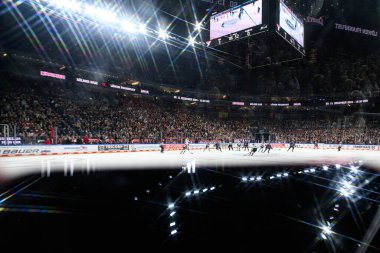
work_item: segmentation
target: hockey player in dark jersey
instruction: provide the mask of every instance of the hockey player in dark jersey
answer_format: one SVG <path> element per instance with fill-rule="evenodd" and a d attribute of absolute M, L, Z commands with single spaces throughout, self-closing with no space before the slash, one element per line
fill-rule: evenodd
<path fill-rule="evenodd" d="M 216 150 L 220 150 L 218 151 L 222 152 L 221 146 L 220 142 L 216 142 L 215 145 Z"/>
<path fill-rule="evenodd" d="M 249 151 L 249 142 L 246 140 L 244 140 L 243 152 L 244 151 Z"/>
<path fill-rule="evenodd" d="M 162 142 L 160 145 L 160 152 L 163 153 L 164 153 L 164 145 Z"/>
<path fill-rule="evenodd" d="M 233 148 L 233 144 L 230 140 L 228 147 L 228 150 L 233 150 L 231 151 L 235 150 Z"/>
<path fill-rule="evenodd" d="M 341 141 L 338 145 L 338 152 L 340 152 L 342 148 L 342 143 Z"/>
<path fill-rule="evenodd" d="M 207 142 L 205 147 L 203 151 L 203 152 L 207 150 L 210 152 L 210 142 Z"/>
<path fill-rule="evenodd" d="M 314 148 L 312 149 L 319 149 L 318 142 L 316 141 L 314 141 Z"/>
<path fill-rule="evenodd" d="M 268 154 L 272 148 L 273 149 L 270 143 L 268 143 L 265 147 L 265 149 L 263 153 L 266 153 L 264 152 L 268 151 Z"/>
<path fill-rule="evenodd" d="M 289 147 L 287 151 L 289 151 L 291 148 L 293 153 L 294 152 L 295 144 L 295 142 L 291 141 L 289 145 Z"/>

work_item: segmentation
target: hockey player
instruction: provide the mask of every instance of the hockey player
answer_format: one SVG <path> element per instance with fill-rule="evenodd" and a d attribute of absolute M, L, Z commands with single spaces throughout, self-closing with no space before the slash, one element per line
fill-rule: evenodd
<path fill-rule="evenodd" d="M 180 154 L 185 154 L 185 153 L 187 150 L 190 154 L 194 154 L 190 152 L 189 147 L 190 142 L 188 138 L 186 138 L 184 147 L 183 148 Z"/>
<path fill-rule="evenodd" d="M 263 153 L 266 153 L 264 152 L 268 151 L 268 154 L 272 148 L 273 149 L 270 143 L 268 143 L 265 147 L 265 149 Z"/>
<path fill-rule="evenodd" d="M 292 149 L 292 153 L 293 151 L 294 153 L 295 143 L 294 141 L 291 141 L 289 145 L 289 147 L 287 151 L 290 151 L 288 150 Z"/>
<path fill-rule="evenodd" d="M 220 150 L 218 151 L 222 152 L 221 145 L 219 141 L 215 143 L 215 146 L 216 150 Z"/>
<path fill-rule="evenodd" d="M 164 153 L 164 145 L 162 142 L 160 145 L 160 152 L 163 153 Z"/>
<path fill-rule="evenodd" d="M 318 142 L 316 141 L 314 141 L 314 148 L 312 149 L 319 149 L 318 144 Z"/>
<path fill-rule="evenodd" d="M 233 148 L 233 144 L 230 140 L 228 147 L 228 150 L 233 150 L 231 151 L 235 150 Z"/>
<path fill-rule="evenodd" d="M 248 155 L 248 156 L 252 156 L 257 152 L 257 148 L 254 143 L 251 150 Z"/>
<path fill-rule="evenodd" d="M 204 150 L 203 151 L 203 152 L 207 150 L 210 152 L 210 142 L 206 142 L 206 145 Z"/>
<path fill-rule="evenodd" d="M 249 142 L 246 140 L 244 140 L 243 151 L 249 151 Z"/>
<path fill-rule="evenodd" d="M 342 148 L 342 143 L 341 141 L 338 145 L 338 152 L 340 152 Z"/>

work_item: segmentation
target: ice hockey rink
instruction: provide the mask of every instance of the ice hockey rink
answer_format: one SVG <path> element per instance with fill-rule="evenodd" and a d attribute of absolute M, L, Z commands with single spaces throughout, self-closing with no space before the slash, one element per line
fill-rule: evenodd
<path fill-rule="evenodd" d="M 193 150 L 189 150 L 193 153 L 180 154 L 180 151 L 170 151 L 162 153 L 157 151 L 151 152 L 96 153 L 97 154 L 77 154 L 30 156 L 0 157 L 0 171 L 1 179 L 5 180 L 27 175 L 39 173 L 48 177 L 53 173 L 62 173 L 68 176 L 78 173 L 91 173 L 102 170 L 131 170 L 154 169 L 180 169 L 191 168 L 195 170 L 204 168 L 215 169 L 247 167 L 255 169 L 255 167 L 264 166 L 268 167 L 273 166 L 317 166 L 341 164 L 347 164 L 360 161 L 366 166 L 370 168 L 376 169 L 380 168 L 380 151 L 346 150 L 338 151 L 334 149 L 328 150 L 297 149 L 293 152 L 282 149 L 275 149 L 268 153 L 264 153 L 258 152 L 252 156 L 247 156 L 248 151 L 229 151 L 225 149 L 221 152 L 211 148 L 211 151 Z"/>

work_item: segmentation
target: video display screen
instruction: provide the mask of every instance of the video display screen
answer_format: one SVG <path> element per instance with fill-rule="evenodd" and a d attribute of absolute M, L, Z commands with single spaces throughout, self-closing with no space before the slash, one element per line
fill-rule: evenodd
<path fill-rule="evenodd" d="M 279 26 L 291 37 L 303 48 L 304 48 L 304 25 L 302 21 L 297 17 L 293 11 L 289 8 L 281 1 L 280 2 Z"/>
<path fill-rule="evenodd" d="M 263 20 L 262 9 L 262 0 L 258 0 L 248 4 L 242 5 L 211 16 L 210 21 L 210 40 L 216 39 L 233 33 L 257 26 L 262 24 Z"/>

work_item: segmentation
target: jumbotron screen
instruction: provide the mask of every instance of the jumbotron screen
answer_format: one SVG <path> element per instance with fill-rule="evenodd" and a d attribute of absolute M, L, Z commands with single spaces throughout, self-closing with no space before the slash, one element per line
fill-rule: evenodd
<path fill-rule="evenodd" d="M 263 21 L 262 10 L 262 0 L 258 0 L 247 4 L 233 8 L 217 14 L 211 16 L 210 21 L 210 40 L 212 40 L 256 26 L 261 25 Z"/>
<path fill-rule="evenodd" d="M 303 48 L 304 48 L 304 25 L 301 19 L 298 18 L 294 12 L 281 1 L 280 0 L 280 5 L 279 10 L 280 8 L 279 17 L 279 26 L 292 38 Z"/>

